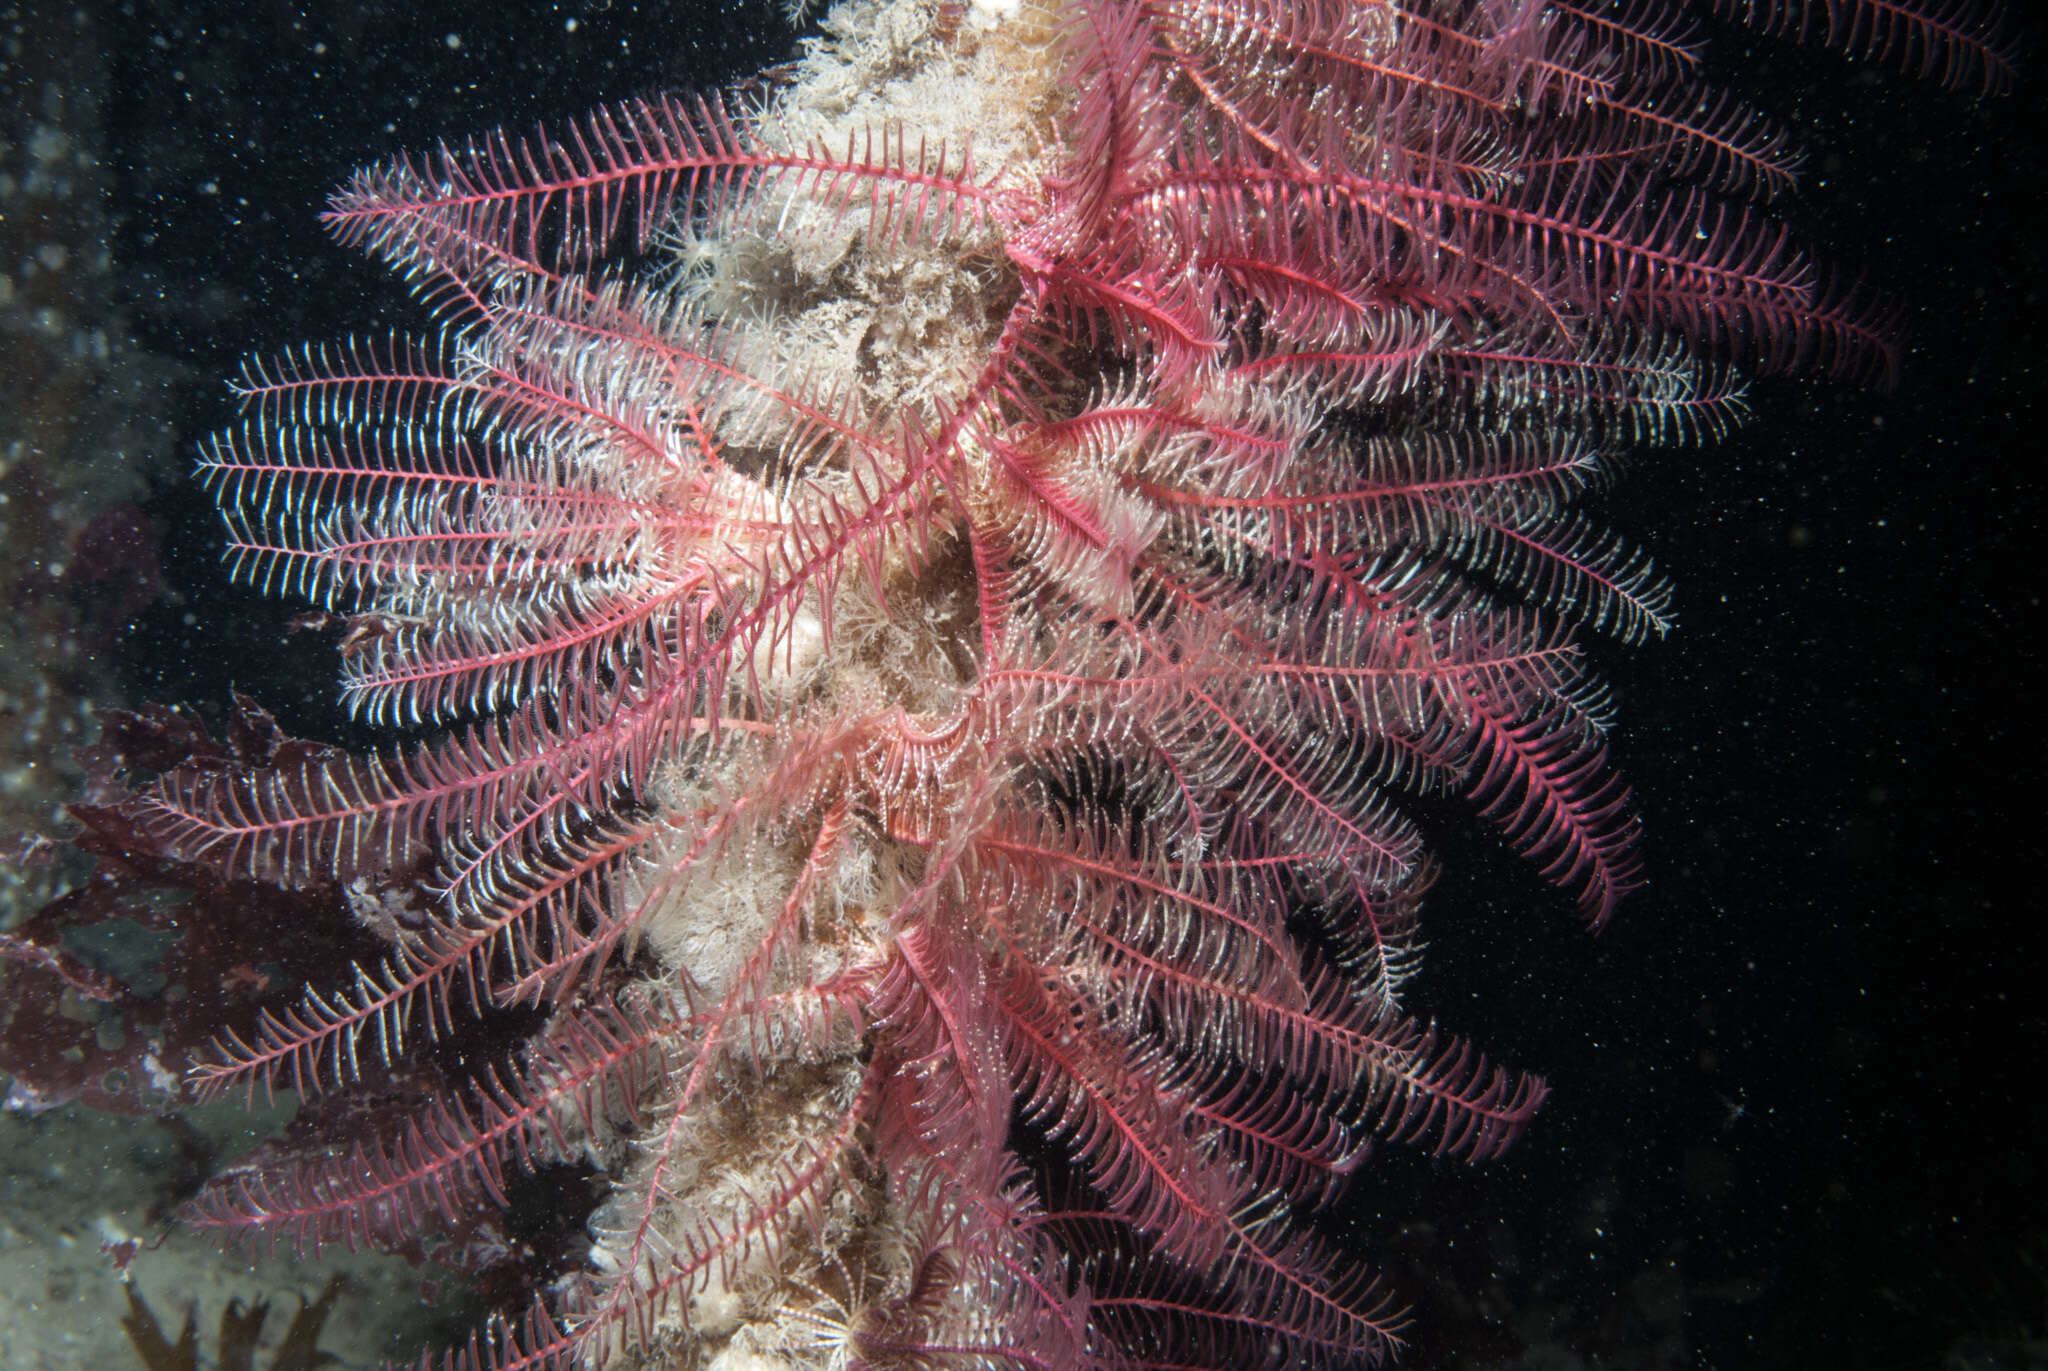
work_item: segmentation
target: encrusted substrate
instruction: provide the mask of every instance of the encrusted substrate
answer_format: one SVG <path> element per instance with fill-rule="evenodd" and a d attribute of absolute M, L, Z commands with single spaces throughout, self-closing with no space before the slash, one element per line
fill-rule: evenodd
<path fill-rule="evenodd" d="M 741 366 L 752 374 L 841 399 L 880 429 L 936 421 L 984 359 L 1017 288 L 993 226 L 962 221 L 951 231 L 879 239 L 824 186 L 787 188 L 749 198 L 724 215 L 671 229 L 672 287 L 693 317 L 731 332 Z M 862 0 L 835 8 L 795 72 L 758 117 L 767 146 L 887 154 L 979 176 L 1039 174 L 1057 157 L 1054 35 L 1046 14 L 1019 5 Z M 676 1119 L 654 1110 L 660 1133 L 590 1142 L 592 1156 L 614 1171 L 618 1191 L 592 1222 L 598 1271 L 618 1275 L 621 1250 L 660 1258 L 704 1215 L 741 1213 L 788 1168 L 805 1166 L 850 1113 L 863 1047 L 848 1034 L 765 1021 L 749 1025 L 751 1077 L 712 1091 Z M 826 1202 L 723 1269 L 612 1364 L 746 1371 L 844 1364 L 844 1341 L 863 1301 L 904 1299 L 924 1279 L 880 1177 L 844 1174 Z M 972 573 L 942 538 L 921 565 L 892 561 L 882 577 L 886 611 L 869 576 L 843 577 L 828 604 L 807 603 L 789 637 L 756 661 L 749 688 L 795 712 L 943 714 L 972 669 L 961 647 L 976 621 Z M 714 1004 L 749 967 L 801 880 L 814 814 L 780 813 L 708 873 L 699 865 L 679 887 L 665 883 L 670 861 L 702 837 L 683 816 L 706 811 L 733 778 L 676 765 L 662 779 L 674 830 L 648 851 L 643 885 L 624 898 L 659 903 L 640 934 L 664 971 L 645 993 Z M 921 855 L 868 831 L 848 835 L 804 917 L 808 966 L 769 969 L 764 994 L 792 989 L 833 961 L 869 958 L 889 939 L 888 914 L 916 877 Z M 806 456 L 783 446 L 774 413 L 754 415 L 740 397 L 722 414 L 720 436 L 732 468 L 769 486 Z M 954 1289 L 946 1298 L 1001 1301 L 999 1293 Z"/>

